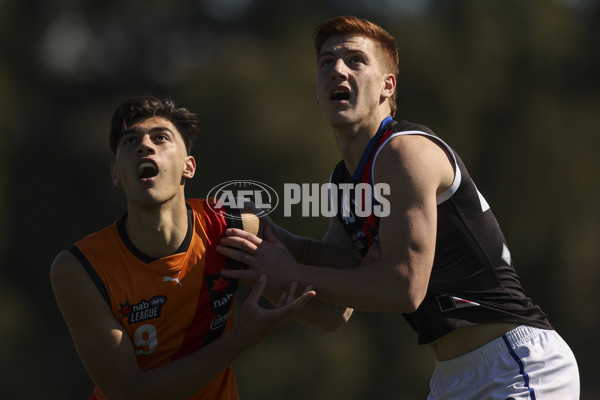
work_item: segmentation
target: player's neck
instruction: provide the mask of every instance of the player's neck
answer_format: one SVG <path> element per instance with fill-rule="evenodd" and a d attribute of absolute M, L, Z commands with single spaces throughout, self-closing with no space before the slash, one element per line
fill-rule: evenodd
<path fill-rule="evenodd" d="M 188 228 L 187 210 L 184 198 L 178 198 L 166 203 L 152 207 L 141 207 L 129 206 L 127 218 L 125 224 L 129 238 L 134 246 L 143 253 L 154 258 L 161 258 L 172 254 L 178 249 L 185 238 Z"/>
<path fill-rule="evenodd" d="M 354 124 L 343 126 L 334 127 L 334 132 L 340 153 L 344 161 L 349 172 L 353 174 L 360 162 L 363 153 L 369 142 L 376 134 L 382 120 L 375 120 L 362 124 Z"/>

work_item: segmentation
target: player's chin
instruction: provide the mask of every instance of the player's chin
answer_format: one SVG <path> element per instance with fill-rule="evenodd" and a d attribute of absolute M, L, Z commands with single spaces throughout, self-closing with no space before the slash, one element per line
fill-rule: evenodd
<path fill-rule="evenodd" d="M 333 128 L 342 128 L 354 124 L 356 119 L 353 117 L 352 113 L 347 110 L 336 110 L 338 111 L 333 111 L 327 114 L 326 116 L 329 123 Z"/>
<path fill-rule="evenodd" d="M 153 207 L 162 205 L 168 202 L 172 196 L 168 196 L 163 192 L 159 191 L 152 187 L 147 188 L 143 188 L 139 190 L 134 194 L 127 196 L 128 201 L 140 207 Z"/>

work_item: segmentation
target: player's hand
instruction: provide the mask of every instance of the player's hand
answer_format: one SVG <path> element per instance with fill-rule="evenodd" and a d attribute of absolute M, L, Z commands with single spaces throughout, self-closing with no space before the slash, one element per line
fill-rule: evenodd
<path fill-rule="evenodd" d="M 317 294 L 309 285 L 300 295 L 296 295 L 298 287 L 295 282 L 290 286 L 289 291 L 282 294 L 278 303 L 273 309 L 265 309 L 259 305 L 259 300 L 267 284 L 267 276 L 261 275 L 242 306 L 235 328 L 242 337 L 244 337 L 249 345 L 253 345 L 258 343 L 266 338 L 270 335 L 282 329 L 298 312 L 302 310 L 308 301 Z"/>
<path fill-rule="evenodd" d="M 234 228 L 226 230 L 226 235 L 221 239 L 220 244 L 216 248 L 217 252 L 231 258 L 248 265 L 250 270 L 222 270 L 223 276 L 247 281 L 251 283 L 258 280 L 261 274 L 267 275 L 270 286 L 282 290 L 286 290 L 290 282 L 294 281 L 293 274 L 293 266 L 297 263 L 287 249 L 271 231 L 268 226 L 264 233 L 264 240 L 248 232 Z"/>

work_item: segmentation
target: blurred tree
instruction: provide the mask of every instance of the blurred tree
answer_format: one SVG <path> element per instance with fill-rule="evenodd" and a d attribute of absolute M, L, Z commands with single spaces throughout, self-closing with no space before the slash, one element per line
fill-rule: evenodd
<path fill-rule="evenodd" d="M 582 378 L 582 399 L 600 398 L 600 387 L 593 375 L 600 316 L 586 311 L 597 303 L 594 290 L 600 282 L 598 240 L 600 236 L 598 165 L 594 149 L 598 146 L 599 70 L 600 5 L 587 0 L 523 1 L 512 0 L 338 1 L 308 3 L 300 1 L 205 0 L 76 2 L 75 1 L 0 2 L 0 118 L 5 146 L 0 147 L 0 257 L 0 298 L 6 315 L 0 323 L 0 355 L 8 367 L 0 380 L 0 398 L 86 398 L 93 387 L 74 349 L 51 294 L 47 271 L 54 256 L 73 242 L 119 218 L 125 210 L 122 196 L 110 183 L 107 167 L 112 158 L 106 139 L 110 114 L 123 99 L 136 94 L 168 95 L 199 113 L 202 134 L 193 151 L 199 162 L 200 172 L 188 187 L 188 195 L 203 197 L 213 185 L 231 179 L 256 179 L 280 190 L 285 182 L 325 182 L 339 157 L 332 136 L 315 103 L 315 58 L 310 37 L 311 29 L 325 18 L 340 14 L 357 14 L 381 24 L 397 37 L 401 55 L 398 117 L 429 125 L 460 153 L 501 222 L 526 288 L 550 315 L 553 324 L 570 343 L 578 357 Z M 433 362 L 427 348 L 415 346 L 416 337 L 399 315 L 359 313 L 341 331 L 328 335 L 298 325 L 291 326 L 235 362 L 243 399 L 314 399 L 425 398 Z M 285 227 L 301 234 L 320 237 L 328 222 L 318 218 L 284 218 L 280 212 L 274 216 Z"/>

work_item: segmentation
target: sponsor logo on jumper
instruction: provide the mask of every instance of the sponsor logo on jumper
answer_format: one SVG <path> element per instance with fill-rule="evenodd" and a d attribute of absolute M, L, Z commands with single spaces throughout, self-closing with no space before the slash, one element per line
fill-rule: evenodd
<path fill-rule="evenodd" d="M 211 310 L 219 314 L 223 315 L 230 310 L 232 301 L 234 297 L 234 294 L 237 289 L 238 284 L 224 277 L 220 274 L 216 274 L 205 277 L 208 290 Z"/>
<path fill-rule="evenodd" d="M 217 315 L 212 321 L 210 327 L 211 330 L 215 330 L 220 328 L 224 326 L 228 320 L 232 312 L 231 309 L 230 311 L 223 315 Z"/>
<path fill-rule="evenodd" d="M 447 295 L 448 294 L 444 295 L 438 296 L 436 298 L 440 307 L 440 311 L 444 312 L 460 308 L 473 307 L 480 306 L 480 304 L 472 301 L 463 299 L 455 296 Z"/>
<path fill-rule="evenodd" d="M 168 276 L 164 276 L 163 278 L 163 282 L 175 282 L 180 286 L 182 286 L 182 284 L 179 279 L 179 277 L 182 271 L 179 271 L 179 272 L 176 278 L 173 278 Z"/>
<path fill-rule="evenodd" d="M 212 308 L 214 309 L 218 309 L 227 306 L 227 305 L 234 295 L 231 293 L 226 293 L 223 297 L 215 299 L 212 302 Z"/>
<path fill-rule="evenodd" d="M 119 311 L 121 314 L 121 318 L 126 318 L 129 324 L 141 322 L 160 317 L 162 306 L 167 302 L 167 296 L 159 295 L 147 300 L 143 300 L 135 304 L 129 304 L 129 300 L 124 303 L 126 304 L 120 304 L 121 308 Z"/>

